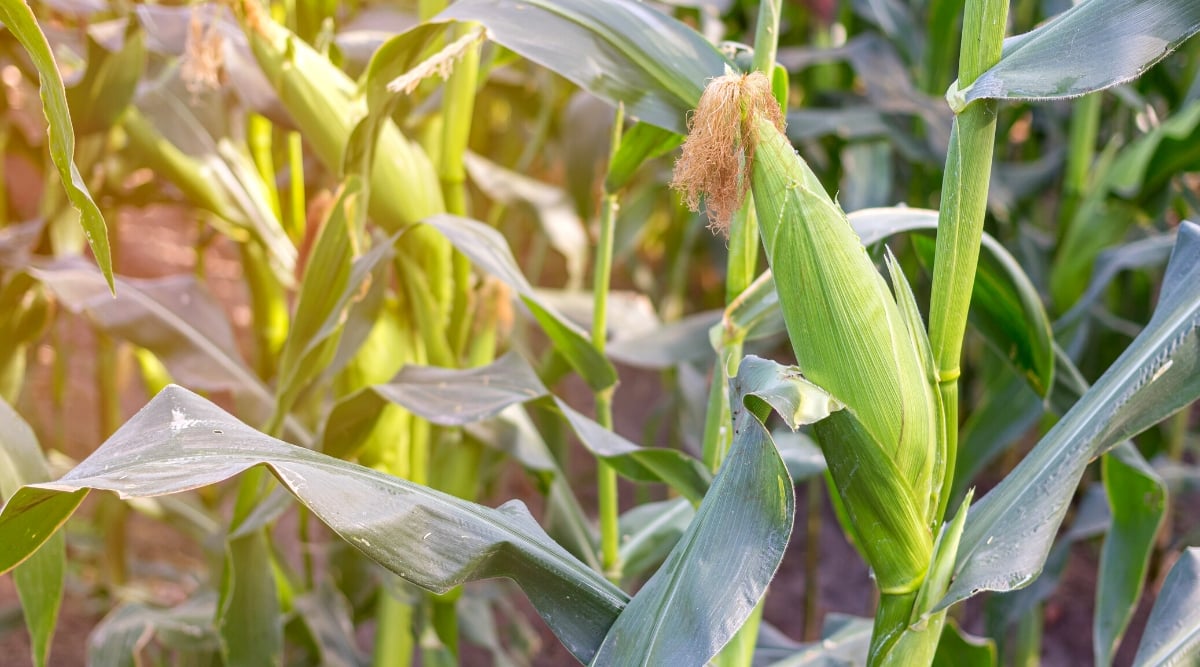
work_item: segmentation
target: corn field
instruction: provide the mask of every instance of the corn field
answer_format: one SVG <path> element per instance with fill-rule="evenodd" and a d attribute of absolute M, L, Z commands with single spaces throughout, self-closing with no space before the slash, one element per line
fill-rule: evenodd
<path fill-rule="evenodd" d="M 43 665 L 370 665 L 967 666 L 1200 664 L 1200 48 L 1200 0 L 345 0 L 232 0 L 184 3 L 0 0 L 0 177 L 0 663 Z"/>

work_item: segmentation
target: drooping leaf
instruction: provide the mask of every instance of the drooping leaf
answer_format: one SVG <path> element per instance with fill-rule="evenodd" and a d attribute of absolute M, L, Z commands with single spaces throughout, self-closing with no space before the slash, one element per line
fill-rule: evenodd
<path fill-rule="evenodd" d="M 1053 383 L 1054 361 L 1050 323 L 1037 290 L 1014 257 L 994 237 L 984 234 L 972 299 L 971 322 L 1002 355 L 1024 374 L 1038 393 L 1044 395 Z M 937 230 L 937 211 L 899 208 L 877 208 L 858 211 L 847 215 L 866 246 L 897 233 L 916 231 L 929 234 Z"/>
<path fill-rule="evenodd" d="M 546 397 L 549 393 L 532 368 L 519 354 L 510 351 L 490 365 L 468 369 L 452 369 L 411 365 L 404 368 L 391 383 L 369 387 L 341 401 L 330 415 L 324 437 L 324 451 L 340 456 L 353 452 L 388 402 L 394 403 L 431 422 L 449 426 L 463 426 L 493 417 L 511 406 Z M 558 397 L 550 397 L 553 404 L 587 449 L 611 465 L 624 476 L 640 481 L 662 481 L 697 503 L 708 488 L 708 474 L 700 462 L 678 450 L 640 447 L 574 410 Z M 528 455 L 518 457 L 524 464 L 529 461 Z"/>
<path fill-rule="evenodd" d="M 265 436 L 193 393 L 173 385 L 162 392 L 80 465 L 56 482 L 21 488 L 0 514 L 0 573 L 22 562 L 62 524 L 90 489 L 113 491 L 126 498 L 169 494 L 217 483 L 259 465 L 266 466 L 284 486 L 343 539 L 404 579 L 435 592 L 444 592 L 468 580 L 506 575 L 518 582 L 553 631 L 579 659 L 589 661 L 606 630 L 627 602 L 627 596 L 550 540 L 518 500 L 494 510 Z"/>
<path fill-rule="evenodd" d="M 824 417 L 842 406 L 832 404 L 827 394 L 799 376 L 794 367 L 788 368 L 749 356 L 736 377 L 730 379 L 731 404 L 735 405 L 733 443 L 726 459 L 691 523 L 666 560 L 625 609 L 609 631 L 592 665 L 704 664 L 721 650 L 751 613 L 779 565 L 791 531 L 794 508 L 793 484 L 763 422 L 763 406 L 782 407 L 781 415 L 792 428 Z"/>
<path fill-rule="evenodd" d="M 106 223 L 74 161 L 75 137 L 62 78 L 49 45 L 28 3 L 24 0 L 11 0 L 0 3 L 0 21 L 17 39 L 28 53 L 39 74 L 42 105 L 47 120 L 50 154 L 71 203 L 81 213 L 80 222 L 99 268 L 111 291 L 115 290 L 111 254 Z"/>
<path fill-rule="evenodd" d="M 1007 40 L 1000 60 L 963 90 L 950 89 L 951 105 L 960 108 L 973 100 L 987 98 L 1012 99 L 1057 99 L 1074 97 L 1120 84 L 1135 79 L 1200 29 L 1200 3 L 1195 0 L 1092 0 L 1080 3 L 1030 32 Z"/>
<path fill-rule="evenodd" d="M 581 285 L 589 250 L 587 232 L 566 191 L 504 168 L 479 155 L 468 152 L 464 157 L 464 164 L 472 182 L 493 200 L 512 205 L 523 203 L 532 208 L 550 245 L 565 257 L 568 285 Z"/>
<path fill-rule="evenodd" d="M 1151 613 L 1134 661 L 1136 667 L 1173 664 L 1192 664 L 1200 654 L 1200 547 L 1192 547 L 1183 551 L 1166 578 Z"/>
<path fill-rule="evenodd" d="M 496 230 L 482 223 L 465 218 L 445 214 L 428 217 L 423 221 L 441 232 L 458 250 L 469 258 L 476 266 L 507 284 L 520 298 L 559 352 L 594 390 L 604 390 L 616 383 L 616 372 L 609 361 L 598 352 L 585 333 L 538 297 L 536 292 L 522 273 L 504 237 Z"/>
<path fill-rule="evenodd" d="M 1136 609 L 1144 584 L 1150 559 L 1154 551 L 1156 538 L 1165 516 L 1167 491 L 1164 482 L 1130 443 L 1124 443 L 1102 458 L 1102 477 L 1108 496 L 1112 519 L 1111 527 L 1105 539 L 1100 559 L 1093 630 L 1093 654 L 1098 665 L 1111 665 L 1117 647 Z"/>
<path fill-rule="evenodd" d="M 983 590 L 1009 590 L 1029 584 L 1040 572 L 1073 493 L 1087 463 L 1116 444 L 1132 437 L 1200 397 L 1200 226 L 1185 221 L 1179 229 L 1178 240 L 1166 273 L 1159 303 L 1148 325 L 1111 367 L 1003 482 L 973 507 L 960 548 L 955 580 L 941 606 L 946 606 Z"/>
<path fill-rule="evenodd" d="M 682 135 L 687 131 L 685 115 L 696 106 L 706 80 L 722 74 L 729 63 L 706 39 L 680 22 L 643 3 L 632 0 L 616 0 L 600 3 L 584 0 L 460 0 L 441 13 L 439 19 L 480 22 L 487 27 L 489 38 L 533 61 L 551 69 L 595 95 L 613 103 L 623 102 L 630 116 Z"/>
<path fill-rule="evenodd" d="M 765 663 L 771 667 L 846 667 L 866 664 L 869 645 L 871 639 L 873 626 L 871 619 L 852 616 L 831 612 L 825 619 L 822 630 L 821 640 L 804 645 L 798 650 L 772 650 L 768 655 L 777 659 Z M 787 653 L 787 655 L 775 656 L 779 653 Z"/>
<path fill-rule="evenodd" d="M 63 262 L 30 269 L 31 273 L 50 289 L 66 309 L 83 314 L 108 335 L 131 342 L 152 352 L 163 362 L 176 380 L 202 391 L 228 391 L 244 401 L 244 407 L 255 420 L 266 420 L 273 402 L 271 394 L 239 357 L 232 330 L 221 307 L 204 286 L 188 274 L 148 280 L 120 278 L 121 294 L 114 300 L 108 292 L 102 278 L 93 269 L 76 262 Z"/>
<path fill-rule="evenodd" d="M 49 657 L 51 640 L 55 630 L 63 595 L 66 564 L 66 545 L 62 535 L 56 535 L 40 550 L 14 571 L 14 580 L 29 634 L 33 663 L 39 667 L 46 665 Z M 0 400 L 0 500 L 8 501 L 22 485 L 48 481 L 50 476 L 46 462 L 32 429 L 4 400 Z"/>
<path fill-rule="evenodd" d="M 973 636 L 963 631 L 953 619 L 947 619 L 931 667 L 957 667 L 961 666 L 980 667 L 994 667 L 997 663 L 997 651 L 995 643 L 992 639 Z"/>
<path fill-rule="evenodd" d="M 683 497 L 676 499 L 638 505 L 622 515 L 619 522 L 620 542 L 620 561 L 622 565 L 622 575 L 627 582 L 642 576 L 649 568 L 657 566 L 665 559 L 695 516 L 695 507 Z"/>

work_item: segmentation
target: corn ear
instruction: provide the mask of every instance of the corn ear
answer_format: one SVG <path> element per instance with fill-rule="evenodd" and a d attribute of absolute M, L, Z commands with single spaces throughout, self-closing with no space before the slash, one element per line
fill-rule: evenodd
<path fill-rule="evenodd" d="M 356 84 L 330 61 L 269 16 L 256 0 L 242 0 L 239 13 L 252 51 L 266 78 L 270 81 L 303 137 L 326 167 L 335 173 L 340 172 L 345 150 L 354 127 L 367 112 L 365 100 L 358 96 Z M 419 146 L 402 135 L 394 124 L 386 123 L 380 135 L 370 177 L 370 214 L 377 223 L 390 232 L 445 210 L 435 170 L 429 158 Z"/>
<path fill-rule="evenodd" d="M 756 146 L 751 182 L 763 240 L 774 274 L 790 338 L 800 366 L 807 377 L 847 405 L 849 413 L 817 426 L 835 482 L 860 533 L 882 591 L 904 590 L 919 584 L 929 563 L 933 540 L 928 521 L 942 480 L 933 478 L 938 456 L 935 413 L 931 388 L 904 320 L 888 288 L 843 213 L 774 124 L 761 118 L 754 124 Z"/>
<path fill-rule="evenodd" d="M 807 377 L 848 407 L 816 425 L 834 481 L 863 542 L 861 546 L 885 594 L 915 593 L 929 565 L 933 540 L 930 526 L 940 489 L 937 412 L 926 369 L 909 327 L 885 282 L 841 210 L 783 135 L 779 110 L 765 75 L 728 73 L 709 84 L 691 121 L 689 137 L 676 169 L 675 185 L 693 205 L 702 192 L 715 227 L 720 228 L 722 216 L 735 209 L 749 184 L 788 332 L 799 366 Z"/>

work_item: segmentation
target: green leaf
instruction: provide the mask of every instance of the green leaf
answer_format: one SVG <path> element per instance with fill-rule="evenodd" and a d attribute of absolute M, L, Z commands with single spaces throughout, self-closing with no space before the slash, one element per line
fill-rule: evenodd
<path fill-rule="evenodd" d="M 960 549 L 955 581 L 940 606 L 944 607 L 984 590 L 1010 590 L 1029 584 L 1041 570 L 1055 534 L 1087 463 L 1118 443 L 1132 437 L 1200 397 L 1200 226 L 1185 221 L 1179 228 L 1177 243 L 1164 278 L 1160 301 L 1148 325 L 1123 354 L 1005 480 L 972 508 Z"/>
<path fill-rule="evenodd" d="M 61 535 L 56 535 L 41 549 L 14 572 L 14 580 L 29 633 L 33 663 L 39 667 L 46 665 L 63 595 L 66 561 L 66 543 Z M 22 485 L 47 481 L 50 477 L 47 465 L 32 429 L 5 401 L 0 400 L 0 500 L 9 500 Z"/>
<path fill-rule="evenodd" d="M 946 622 L 931 667 L 993 667 L 998 664 L 997 651 L 994 640 L 972 636 L 963 631 L 954 619 L 950 618 Z"/>
<path fill-rule="evenodd" d="M 487 27 L 489 38 L 568 79 L 597 96 L 615 104 L 623 101 L 630 116 L 681 135 L 687 132 L 686 114 L 696 106 L 707 79 L 721 75 L 730 63 L 704 37 L 674 19 L 639 1 L 615 0 L 599 3 L 588 0 L 459 0 L 436 18 L 479 22 Z"/>
<path fill-rule="evenodd" d="M 67 101 L 78 122 L 75 129 L 80 135 L 107 131 L 115 124 L 132 100 L 137 86 L 145 68 L 146 58 L 145 38 L 141 30 L 131 29 L 123 38 L 123 42 L 117 51 L 110 51 L 99 43 L 90 29 L 87 35 L 87 68 L 81 80 L 67 91 Z"/>
<path fill-rule="evenodd" d="M 726 460 L 687 529 L 661 567 L 630 602 L 609 631 L 592 665 L 705 664 L 731 639 L 756 606 L 779 565 L 791 533 L 794 511 L 793 487 L 785 465 L 755 410 L 742 402 L 752 396 L 761 405 L 786 404 L 783 416 L 794 426 L 800 412 L 791 402 L 797 394 L 828 397 L 823 391 L 799 377 L 792 369 L 748 356 L 746 374 L 730 379 L 731 403 L 734 407 L 734 439 Z M 825 416 L 816 411 L 806 416 L 817 418 Z"/>
<path fill-rule="evenodd" d="M 108 665 L 114 667 L 134 667 L 145 662 L 141 652 L 147 644 L 147 638 L 160 645 L 193 654 L 208 653 L 215 656 L 219 650 L 219 644 L 213 624 L 216 608 L 216 596 L 209 592 L 201 592 L 176 607 L 163 609 L 138 602 L 121 604 L 108 613 L 90 634 L 88 640 L 88 663 L 94 665 Z"/>
<path fill-rule="evenodd" d="M 616 192 L 625 186 L 632 178 L 636 171 L 646 160 L 663 155 L 675 149 L 683 143 L 684 137 L 677 133 L 649 123 L 638 123 L 622 134 L 618 148 L 609 165 L 605 183 L 605 191 Z"/>
<path fill-rule="evenodd" d="M 716 310 L 693 314 L 643 333 L 617 337 L 606 346 L 607 355 L 618 362 L 642 368 L 661 369 L 673 367 L 683 363 L 711 360 L 715 354 L 709 335 L 710 329 L 721 322 L 722 311 Z"/>
<path fill-rule="evenodd" d="M 1191 547 L 1183 551 L 1166 578 L 1151 613 L 1134 661 L 1135 667 L 1156 665 L 1193 663 L 1200 654 L 1200 547 Z"/>
<path fill-rule="evenodd" d="M 464 165 L 471 180 L 482 192 L 495 201 L 510 205 L 524 203 L 535 212 L 545 237 L 551 246 L 565 258 L 568 287 L 581 285 L 589 253 L 589 240 L 582 220 L 577 213 L 569 195 L 562 188 L 550 185 L 504 168 L 477 154 L 469 152 L 464 156 Z"/>
<path fill-rule="evenodd" d="M 1051 327 L 1039 293 L 1017 261 L 994 237 L 984 233 L 972 298 L 971 322 L 1000 353 L 1021 372 L 1040 395 L 1044 395 L 1053 384 L 1054 366 Z M 877 208 L 857 211 L 848 216 L 857 233 L 862 237 L 864 245 L 869 245 L 897 233 L 916 231 L 926 235 L 936 232 L 938 219 L 937 211 L 899 208 Z M 923 251 L 928 260 L 932 258 L 932 244 L 915 244 L 916 250 Z"/>
<path fill-rule="evenodd" d="M 511 406 L 548 396 L 548 392 L 532 368 L 518 353 L 511 351 L 487 366 L 461 370 L 413 365 L 406 366 L 391 383 L 371 386 L 341 401 L 332 411 L 325 430 L 323 451 L 340 457 L 355 452 L 388 402 L 394 403 L 431 422 L 447 426 L 463 426 L 496 416 Z M 553 404 L 589 451 L 608 462 L 622 475 L 638 481 L 663 481 L 694 502 L 699 502 L 708 487 L 708 474 L 700 462 L 678 450 L 640 447 L 577 412 L 559 398 L 551 397 Z M 555 467 L 541 454 L 522 449 L 515 452 L 519 461 L 535 469 L 549 470 Z"/>
<path fill-rule="evenodd" d="M 799 650 L 785 651 L 773 650 L 771 654 L 787 653 L 768 663 L 769 667 L 847 667 L 866 664 L 869 644 L 872 635 L 873 623 L 871 619 L 835 613 L 826 616 L 822 630 L 822 639 L 802 646 Z"/>
<path fill-rule="evenodd" d="M 176 380 L 201 391 L 231 391 L 239 400 L 239 408 L 257 422 L 268 418 L 273 402 L 272 394 L 247 367 L 238 355 L 233 333 L 222 308 L 204 286 L 191 275 L 180 275 L 148 280 L 118 278 L 121 292 L 118 298 L 112 299 L 103 281 L 94 269 L 77 262 L 63 262 L 32 269 L 30 273 L 48 287 L 68 311 L 83 314 L 98 328 L 114 338 L 126 340 L 149 350 L 162 361 Z"/>
<path fill-rule="evenodd" d="M 39 74 L 41 99 L 47 122 L 51 157 L 72 204 L 81 214 L 80 221 L 92 252 L 111 292 L 115 293 L 111 253 L 106 224 L 88 189 L 85 181 L 74 162 L 75 137 L 62 78 L 46 38 L 37 23 L 34 14 L 25 0 L 4 0 L 0 5 L 0 21 L 17 39 L 28 53 Z"/>
<path fill-rule="evenodd" d="M 219 633 L 222 655 L 228 665 L 280 665 L 283 655 L 282 612 L 271 561 L 270 546 L 264 528 L 227 541 L 227 545 L 216 621 Z"/>
<path fill-rule="evenodd" d="M 581 660 L 590 660 L 607 629 L 627 602 L 627 596 L 548 538 L 519 500 L 491 509 L 271 438 L 254 430 L 211 403 L 177 386 L 165 389 L 88 458 L 57 482 L 23 487 L 0 514 L 0 573 L 27 558 L 73 511 L 89 489 L 114 491 L 125 498 L 165 495 L 217 483 L 261 464 L 267 467 L 285 488 L 348 543 L 411 583 L 441 594 L 468 580 L 503 576 L 515 579 L 562 642 Z"/>
<path fill-rule="evenodd" d="M 1195 0 L 1090 0 L 1078 4 L 1028 33 L 1006 40 L 1002 58 L 964 90 L 958 91 L 955 84 L 947 95 L 956 110 L 979 98 L 1038 100 L 1070 98 L 1131 81 L 1167 55 L 1200 29 L 1200 3 Z"/>
<path fill-rule="evenodd" d="M 520 298 L 556 348 L 593 390 L 600 391 L 613 386 L 617 379 L 616 371 L 608 360 L 598 352 L 586 334 L 539 297 L 521 271 L 504 237 L 493 228 L 474 220 L 445 214 L 426 218 L 423 222 L 437 229 L 462 253 L 468 257 L 477 267 L 507 284 Z"/>
<path fill-rule="evenodd" d="M 1167 491 L 1165 483 L 1143 458 L 1136 448 L 1127 441 L 1102 458 L 1102 477 L 1108 496 L 1112 522 L 1101 553 L 1093 630 L 1093 653 L 1097 665 L 1112 665 L 1116 648 L 1137 606 L 1145 581 L 1150 559 L 1154 551 L 1156 538 L 1165 516 Z"/>
<path fill-rule="evenodd" d="M 376 267 L 392 257 L 392 242 L 382 241 L 358 258 L 354 257 L 362 212 L 361 186 L 358 178 L 349 178 L 340 193 L 323 225 L 306 268 L 292 322 L 281 353 L 279 366 L 282 370 L 277 396 L 278 411 L 287 412 L 306 385 L 322 374 L 335 356 L 350 309 L 365 293 Z"/>
<path fill-rule="evenodd" d="M 685 497 L 671 500 L 641 504 L 621 515 L 619 523 L 620 541 L 620 561 L 622 565 L 622 574 L 626 582 L 632 582 L 649 569 L 661 564 L 687 529 L 695 515 L 695 508 Z"/>
<path fill-rule="evenodd" d="M 1157 235 L 1120 245 L 1104 251 L 1096 258 L 1091 278 L 1083 294 L 1070 309 L 1059 318 L 1057 324 L 1060 328 L 1083 317 L 1104 294 L 1106 290 L 1119 273 L 1127 270 L 1157 266 L 1166 262 L 1176 241 L 1174 233 Z"/>

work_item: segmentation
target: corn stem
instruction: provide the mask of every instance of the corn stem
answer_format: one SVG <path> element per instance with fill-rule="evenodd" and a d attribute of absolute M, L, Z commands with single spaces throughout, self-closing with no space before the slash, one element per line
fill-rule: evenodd
<path fill-rule="evenodd" d="M 615 193 L 604 192 L 594 267 L 592 341 L 598 352 L 604 353 L 607 334 L 607 308 L 618 201 Z M 606 576 L 616 583 L 622 578 L 619 558 L 619 506 L 616 471 L 603 461 L 597 461 L 597 478 L 602 564 Z M 595 393 L 596 420 L 606 429 L 613 429 L 612 398 L 614 386 Z M 614 117 L 610 147 L 610 162 L 619 146 L 624 122 L 624 108 L 619 103 Z"/>
<path fill-rule="evenodd" d="M 958 382 L 962 345 L 982 237 L 996 128 L 997 106 L 995 100 L 979 100 L 967 106 L 955 119 L 948 151 L 939 216 L 939 229 L 936 241 L 930 316 L 930 339 L 937 366 L 946 435 L 945 470 L 954 471 L 956 458 L 958 414 Z M 1003 0 L 969 0 L 966 5 L 960 59 L 960 89 L 968 85 L 999 59 L 1009 4 Z M 948 471 L 943 481 L 937 516 L 939 520 L 944 516 L 953 474 Z"/>

